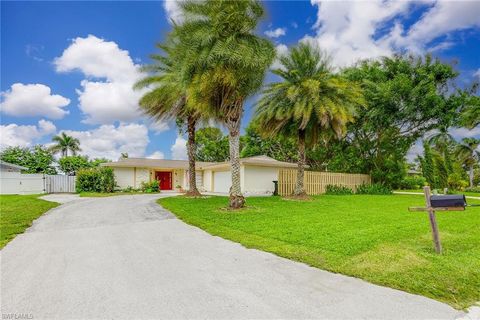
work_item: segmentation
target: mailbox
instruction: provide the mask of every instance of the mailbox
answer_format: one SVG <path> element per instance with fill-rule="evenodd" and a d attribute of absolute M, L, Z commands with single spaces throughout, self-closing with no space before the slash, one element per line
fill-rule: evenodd
<path fill-rule="evenodd" d="M 464 195 L 432 195 L 430 198 L 431 205 L 433 208 L 442 207 L 449 207 L 451 208 L 456 207 L 460 207 L 464 208 L 467 206 L 466 199 Z"/>

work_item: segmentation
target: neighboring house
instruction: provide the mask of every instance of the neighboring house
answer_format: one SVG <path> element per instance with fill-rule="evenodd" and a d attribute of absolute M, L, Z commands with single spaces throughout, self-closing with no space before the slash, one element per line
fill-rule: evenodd
<path fill-rule="evenodd" d="M 19 173 L 23 170 L 27 170 L 28 168 L 21 166 L 13 164 L 0 160 L 0 172 L 19 172 Z"/>
<path fill-rule="evenodd" d="M 148 182 L 155 179 L 159 181 L 161 190 L 171 190 L 175 189 L 179 186 L 183 189 L 188 189 L 188 160 L 168 160 L 137 158 L 125 158 L 115 162 L 103 163 L 102 166 L 113 167 L 118 186 L 122 188 L 132 187 L 135 188 L 140 188 L 142 182 Z M 241 185 L 242 191 L 246 194 L 271 194 L 274 190 L 274 185 L 273 181 L 278 179 L 279 169 L 294 168 L 298 167 L 295 163 L 282 162 L 266 156 L 255 156 L 240 159 L 241 167 Z M 230 162 L 196 162 L 196 168 L 197 186 L 201 191 L 208 192 L 228 193 L 231 185 Z"/>

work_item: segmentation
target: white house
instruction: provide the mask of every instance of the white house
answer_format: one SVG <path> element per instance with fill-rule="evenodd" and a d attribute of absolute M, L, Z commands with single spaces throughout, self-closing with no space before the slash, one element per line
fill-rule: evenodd
<path fill-rule="evenodd" d="M 115 162 L 104 163 L 102 166 L 112 167 L 119 187 L 124 188 L 131 187 L 136 188 L 140 188 L 142 182 L 148 182 L 155 179 L 159 181 L 161 190 L 172 190 L 178 188 L 188 189 L 188 161 L 184 160 L 171 160 L 136 158 L 125 158 Z M 296 168 L 297 165 L 293 163 L 282 162 L 266 156 L 255 156 L 240 159 L 241 169 L 241 188 L 243 193 L 248 194 L 271 194 L 274 190 L 274 185 L 273 181 L 278 179 L 279 169 Z M 196 162 L 196 168 L 197 186 L 200 190 L 208 192 L 228 193 L 231 185 L 230 162 Z"/>
<path fill-rule="evenodd" d="M 27 170 L 28 168 L 3 161 L 0 160 L 0 194 L 37 194 L 45 192 L 45 182 L 43 174 L 22 174 L 21 171 L 23 170 Z"/>

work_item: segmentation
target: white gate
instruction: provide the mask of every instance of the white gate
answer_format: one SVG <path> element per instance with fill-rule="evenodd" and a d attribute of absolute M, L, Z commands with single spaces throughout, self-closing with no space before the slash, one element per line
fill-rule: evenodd
<path fill-rule="evenodd" d="M 76 193 L 75 187 L 76 176 L 59 175 L 46 175 L 46 193 Z"/>

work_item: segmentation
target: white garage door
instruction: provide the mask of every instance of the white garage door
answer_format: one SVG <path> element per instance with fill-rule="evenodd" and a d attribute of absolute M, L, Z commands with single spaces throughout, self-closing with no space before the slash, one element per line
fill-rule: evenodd
<path fill-rule="evenodd" d="M 214 172 L 214 192 L 217 192 L 228 193 L 231 186 L 231 176 L 230 171 L 225 171 L 221 172 Z"/>

